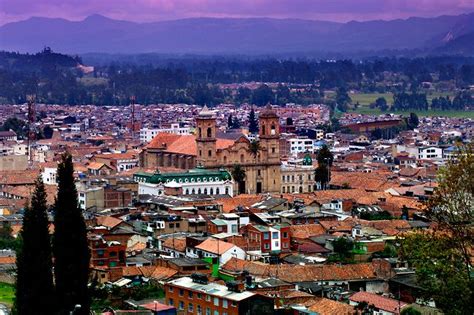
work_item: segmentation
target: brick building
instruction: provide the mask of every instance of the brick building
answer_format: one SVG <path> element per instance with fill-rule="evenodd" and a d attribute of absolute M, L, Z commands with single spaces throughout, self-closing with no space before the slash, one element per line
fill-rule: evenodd
<path fill-rule="evenodd" d="M 226 286 L 208 281 L 206 276 L 197 277 L 183 277 L 167 282 L 165 285 L 166 304 L 177 307 L 179 313 L 193 314 L 220 315 L 257 314 L 261 315 L 274 313 L 273 303 L 272 299 L 249 291 L 245 291 L 243 283 L 230 283 Z"/>

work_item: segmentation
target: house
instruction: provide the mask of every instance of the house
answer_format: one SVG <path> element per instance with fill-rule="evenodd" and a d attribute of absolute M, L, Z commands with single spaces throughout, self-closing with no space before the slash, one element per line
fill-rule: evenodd
<path fill-rule="evenodd" d="M 176 307 L 180 313 L 205 314 L 226 314 L 230 315 L 245 314 L 250 314 L 269 315 L 274 314 L 274 304 L 273 299 L 245 290 L 243 283 L 239 283 L 231 282 L 225 285 L 209 282 L 207 276 L 201 275 L 194 275 L 194 277 L 184 277 L 172 280 L 165 284 L 165 300 L 168 305 Z"/>
<path fill-rule="evenodd" d="M 443 159 L 443 149 L 439 147 L 431 146 L 427 147 L 419 147 L 418 150 L 418 159 L 421 160 L 426 160 Z"/>
<path fill-rule="evenodd" d="M 126 244 L 122 244 L 116 241 L 111 241 L 107 242 L 102 236 L 98 235 L 90 235 L 88 238 L 91 255 L 91 267 L 118 267 L 126 265 Z"/>
<path fill-rule="evenodd" d="M 245 259 L 246 255 L 245 251 L 239 247 L 235 246 L 234 244 L 211 238 L 209 238 L 200 244 L 195 247 L 199 258 L 219 258 L 220 264 L 223 264 L 230 260 L 233 257 L 240 259 Z"/>
<path fill-rule="evenodd" d="M 275 226 L 254 225 L 250 224 L 242 228 L 242 235 L 250 241 L 248 242 L 254 242 L 258 243 L 260 248 L 259 250 L 261 253 L 282 252 L 286 252 L 290 251 L 290 233 L 291 229 L 290 225 L 286 224 L 274 225 Z"/>
<path fill-rule="evenodd" d="M 10 130 L 8 131 L 0 131 L 0 141 L 17 141 L 17 135 L 14 131 Z"/>
<path fill-rule="evenodd" d="M 361 303 L 367 303 L 367 308 L 371 311 L 373 315 L 395 315 L 400 313 L 407 304 L 403 302 L 390 298 L 375 294 L 369 292 L 361 291 L 352 295 L 349 299 L 349 305 L 357 306 Z"/>

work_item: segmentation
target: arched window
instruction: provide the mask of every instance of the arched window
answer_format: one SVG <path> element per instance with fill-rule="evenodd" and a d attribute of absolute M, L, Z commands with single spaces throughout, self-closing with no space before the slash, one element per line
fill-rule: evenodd
<path fill-rule="evenodd" d="M 186 195 L 190 194 L 189 193 L 189 189 L 186 189 L 185 192 Z"/>
<path fill-rule="evenodd" d="M 224 164 L 227 164 L 227 156 L 224 156 L 223 159 Z"/>
<path fill-rule="evenodd" d="M 195 193 L 195 189 L 193 187 L 192 192 L 193 196 Z"/>
<path fill-rule="evenodd" d="M 212 128 L 208 127 L 207 130 L 207 137 L 210 138 L 212 137 Z"/>
<path fill-rule="evenodd" d="M 208 156 L 211 157 L 212 157 L 212 150 L 208 150 Z"/>
<path fill-rule="evenodd" d="M 198 131 L 198 137 L 201 138 L 202 136 L 202 130 L 199 126 Z"/>
<path fill-rule="evenodd" d="M 225 194 L 228 195 L 229 195 L 229 188 L 227 187 L 225 187 Z"/>
<path fill-rule="evenodd" d="M 283 185 L 282 189 L 282 193 L 285 193 L 285 187 Z"/>
<path fill-rule="evenodd" d="M 198 194 L 201 194 L 201 188 L 198 188 Z"/>
<path fill-rule="evenodd" d="M 301 185 L 299 188 L 299 193 L 303 193 L 303 188 Z"/>
<path fill-rule="evenodd" d="M 208 194 L 213 195 L 214 193 L 214 192 L 213 188 L 210 188 L 210 193 Z"/>
<path fill-rule="evenodd" d="M 203 192 L 206 196 L 207 194 L 207 188 L 204 188 Z"/>
<path fill-rule="evenodd" d="M 261 131 L 262 135 L 265 135 L 265 125 L 262 125 L 261 127 Z"/>
<path fill-rule="evenodd" d="M 244 154 L 241 154 L 240 157 L 240 162 L 243 163 L 244 161 Z"/>
<path fill-rule="evenodd" d="M 274 124 L 272 124 L 271 127 L 271 135 L 275 135 L 276 133 L 276 128 Z"/>
<path fill-rule="evenodd" d="M 220 193 L 220 189 L 218 188 L 216 188 L 216 194 L 219 195 Z"/>

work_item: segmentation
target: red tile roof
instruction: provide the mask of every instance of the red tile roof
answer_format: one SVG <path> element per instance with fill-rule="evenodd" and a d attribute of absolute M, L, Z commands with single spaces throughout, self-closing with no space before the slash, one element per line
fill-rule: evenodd
<path fill-rule="evenodd" d="M 360 303 L 361 302 L 366 302 L 370 305 L 374 305 L 377 308 L 389 312 L 397 314 L 399 313 L 399 305 L 401 309 L 408 304 L 393 299 L 386 297 L 381 296 L 376 294 L 363 291 L 353 294 L 349 299 L 349 300 Z"/>
<path fill-rule="evenodd" d="M 376 271 L 373 265 L 369 263 L 364 263 L 348 265 L 306 265 L 302 266 L 298 265 L 270 265 L 257 262 L 240 260 L 234 257 L 221 267 L 224 270 L 238 272 L 246 270 L 253 275 L 264 277 L 276 276 L 278 273 L 278 278 L 284 281 L 292 283 L 298 282 L 309 281 L 332 280 L 330 281 L 377 279 Z"/>

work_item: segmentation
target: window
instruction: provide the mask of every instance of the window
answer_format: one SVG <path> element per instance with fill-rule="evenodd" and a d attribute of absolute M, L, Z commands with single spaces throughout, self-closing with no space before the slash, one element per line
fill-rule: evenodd
<path fill-rule="evenodd" d="M 206 296 L 206 301 L 211 301 L 211 296 L 209 295 Z"/>
<path fill-rule="evenodd" d="M 212 155 L 212 150 L 209 150 L 208 152 L 208 156 L 211 157 Z"/>
<path fill-rule="evenodd" d="M 190 312 L 190 313 L 194 312 L 194 307 L 192 303 L 189 303 L 188 306 L 188 312 Z"/>
<path fill-rule="evenodd" d="M 213 303 L 215 306 L 219 306 L 219 298 L 215 297 L 214 298 Z"/>
<path fill-rule="evenodd" d="M 199 156 L 202 156 L 202 150 L 199 150 Z"/>
<path fill-rule="evenodd" d="M 202 294 L 201 293 L 197 293 L 197 297 L 198 299 L 202 299 Z"/>
<path fill-rule="evenodd" d="M 278 239 L 278 232 L 272 232 L 272 239 Z"/>
<path fill-rule="evenodd" d="M 288 237 L 288 233 L 287 232 L 283 232 L 283 238 L 287 238 Z"/>
<path fill-rule="evenodd" d="M 263 233 L 264 239 L 264 240 L 268 240 L 269 238 L 269 232 L 265 232 Z"/>
<path fill-rule="evenodd" d="M 212 128 L 208 127 L 210 128 L 207 128 L 207 137 L 210 138 L 212 137 Z"/>
<path fill-rule="evenodd" d="M 183 289 L 179 289 L 179 296 L 183 296 L 184 294 L 184 290 Z"/>
<path fill-rule="evenodd" d="M 193 299 L 193 292 L 191 291 L 189 291 L 188 294 L 189 299 Z"/>
<path fill-rule="evenodd" d="M 222 302 L 222 307 L 224 308 L 228 308 L 228 301 L 225 299 L 223 299 Z"/>
<path fill-rule="evenodd" d="M 211 310 L 208 306 L 206 309 L 206 315 L 211 315 Z"/>
<path fill-rule="evenodd" d="M 202 309 L 201 305 L 197 305 L 197 314 L 200 315 L 202 314 Z"/>
<path fill-rule="evenodd" d="M 232 307 L 236 307 L 237 306 L 237 302 L 236 301 L 232 301 L 232 305 L 231 303 Z"/>
<path fill-rule="evenodd" d="M 288 243 L 287 242 L 283 242 L 282 245 L 283 248 L 288 248 Z"/>
<path fill-rule="evenodd" d="M 270 244 L 266 243 L 264 245 L 265 250 L 266 249 L 270 249 Z"/>
<path fill-rule="evenodd" d="M 169 292 L 173 292 L 174 288 L 170 286 L 169 288 Z"/>
<path fill-rule="evenodd" d="M 279 247 L 279 242 L 277 241 L 275 241 L 275 247 Z"/>
<path fill-rule="evenodd" d="M 219 311 L 218 310 L 214 310 L 214 315 L 219 315 Z"/>
<path fill-rule="evenodd" d="M 169 305 L 174 306 L 174 300 L 171 298 L 169 298 L 168 303 Z"/>
<path fill-rule="evenodd" d="M 180 310 L 184 310 L 184 303 L 185 302 L 181 301 L 179 303 L 179 308 Z"/>
<path fill-rule="evenodd" d="M 275 147 L 272 147 L 272 151 L 271 149 L 272 153 L 275 153 L 276 150 Z"/>

